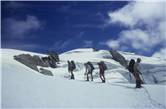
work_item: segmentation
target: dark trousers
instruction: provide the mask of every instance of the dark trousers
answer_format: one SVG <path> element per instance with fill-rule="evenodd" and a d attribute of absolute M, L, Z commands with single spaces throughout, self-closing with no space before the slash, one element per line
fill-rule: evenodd
<path fill-rule="evenodd" d="M 71 79 L 75 79 L 73 72 L 72 70 L 71 73 Z"/>
<path fill-rule="evenodd" d="M 89 81 L 89 73 L 91 76 L 91 81 L 93 81 L 93 78 L 92 71 L 91 71 L 87 73 L 87 81 Z"/>
<path fill-rule="evenodd" d="M 104 84 L 105 82 L 105 78 L 104 71 L 100 71 L 100 79 L 101 79 Z"/>
<path fill-rule="evenodd" d="M 141 88 L 141 80 L 136 80 L 136 88 Z"/>
<path fill-rule="evenodd" d="M 140 77 L 138 72 L 134 72 L 133 74 L 136 80 L 136 88 L 141 88 L 141 84 L 143 84 L 143 82 Z"/>

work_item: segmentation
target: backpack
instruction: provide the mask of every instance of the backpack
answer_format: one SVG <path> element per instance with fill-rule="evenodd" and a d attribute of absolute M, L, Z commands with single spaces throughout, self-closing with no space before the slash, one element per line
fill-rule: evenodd
<path fill-rule="evenodd" d="M 90 66 L 93 71 L 95 69 L 91 62 L 88 62 L 88 66 L 89 64 Z"/>
<path fill-rule="evenodd" d="M 73 70 L 76 69 L 76 66 L 74 62 L 71 62 L 71 66 Z"/>
<path fill-rule="evenodd" d="M 134 68 L 135 60 L 133 59 L 131 59 L 128 66 L 128 70 L 132 73 L 134 72 Z"/>

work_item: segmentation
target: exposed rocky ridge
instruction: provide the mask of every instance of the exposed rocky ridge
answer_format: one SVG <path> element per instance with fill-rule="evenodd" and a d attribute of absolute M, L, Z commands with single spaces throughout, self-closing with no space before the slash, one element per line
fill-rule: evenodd
<path fill-rule="evenodd" d="M 22 54 L 20 55 L 14 56 L 14 59 L 18 61 L 19 62 L 20 62 L 25 65 L 34 70 L 39 71 L 37 67 L 37 60 L 36 62 L 37 57 L 36 59 L 37 56 L 34 57 L 29 54 Z"/>
<path fill-rule="evenodd" d="M 111 50 L 110 52 L 112 56 L 113 59 L 118 62 L 123 66 L 126 68 L 127 68 L 128 64 L 126 63 L 128 63 L 126 59 L 124 58 L 126 57 L 124 57 L 119 53 L 115 50 Z"/>
<path fill-rule="evenodd" d="M 40 57 L 37 55 L 32 56 L 29 54 L 22 54 L 14 56 L 14 59 L 32 69 L 46 75 L 53 76 L 52 72 L 48 70 L 47 71 L 44 69 L 40 69 L 40 72 L 37 66 L 46 67 L 56 68 L 57 66 L 57 62 L 59 62 L 59 57 L 57 53 L 50 52 L 48 57 Z"/>

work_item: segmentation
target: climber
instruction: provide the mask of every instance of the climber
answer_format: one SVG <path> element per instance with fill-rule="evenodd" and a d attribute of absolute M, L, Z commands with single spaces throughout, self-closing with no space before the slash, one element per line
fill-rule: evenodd
<path fill-rule="evenodd" d="M 107 68 L 106 64 L 102 61 L 98 63 L 99 67 L 99 74 L 103 84 L 104 82 L 105 84 L 105 71 Z"/>

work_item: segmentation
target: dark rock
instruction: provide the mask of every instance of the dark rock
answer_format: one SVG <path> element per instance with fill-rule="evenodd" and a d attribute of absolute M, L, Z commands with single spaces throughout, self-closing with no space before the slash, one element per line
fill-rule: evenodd
<path fill-rule="evenodd" d="M 96 48 L 92 48 L 93 50 L 93 52 L 100 51 Z"/>
<path fill-rule="evenodd" d="M 56 61 L 52 59 L 48 61 L 50 62 L 49 63 L 50 67 L 55 68 L 57 67 L 56 62 Z"/>
<path fill-rule="evenodd" d="M 43 68 L 40 68 L 40 73 L 45 74 L 43 75 L 53 76 L 52 72 Z"/>
<path fill-rule="evenodd" d="M 55 52 L 51 52 L 50 51 L 49 56 L 40 58 L 40 57 L 36 55 L 32 56 L 29 54 L 22 54 L 15 56 L 14 55 L 14 59 L 33 69 L 37 71 L 38 71 L 38 70 L 37 66 L 48 67 L 56 68 L 57 67 L 56 63 L 60 61 L 59 58 L 58 54 Z"/>
<path fill-rule="evenodd" d="M 59 59 L 58 53 L 54 52 L 49 52 L 48 55 L 50 56 L 46 57 L 42 57 L 43 62 L 50 67 L 55 68 L 57 67 L 56 63 L 57 65 L 57 62 L 61 61 Z"/>
<path fill-rule="evenodd" d="M 49 58 L 47 57 L 43 57 L 41 58 L 44 63 L 49 63 L 48 60 L 49 62 Z"/>
<path fill-rule="evenodd" d="M 114 50 L 110 51 L 110 52 L 114 60 L 118 62 L 123 66 L 126 68 L 127 68 L 128 64 L 127 66 L 127 61 L 121 54 Z"/>
<path fill-rule="evenodd" d="M 30 68 L 34 70 L 39 72 L 39 71 L 37 67 L 37 66 L 46 67 L 50 67 L 54 68 L 58 67 L 56 65 L 56 63 L 60 61 L 59 60 L 58 54 L 51 54 L 47 57 L 44 57 L 40 58 L 40 57 L 36 55 L 32 56 L 29 54 L 19 54 L 21 55 L 14 56 L 14 59 Z M 40 73 L 44 74 L 45 75 L 53 76 L 52 72 L 48 70 L 41 68 L 40 69 Z"/>
<path fill-rule="evenodd" d="M 39 66 L 45 67 L 49 67 L 49 64 L 45 63 L 39 56 L 35 55 L 34 54 L 33 59 L 35 64 Z"/>
<path fill-rule="evenodd" d="M 50 57 L 50 58 L 56 62 L 59 62 L 60 61 L 58 53 L 54 52 L 50 52 L 48 53 Z"/>
<path fill-rule="evenodd" d="M 50 65 L 52 60 L 51 60 L 50 56 L 46 57 L 42 57 L 42 59 L 43 63 L 47 66 L 45 67 L 51 67 L 51 65 Z"/>
<path fill-rule="evenodd" d="M 38 71 L 38 69 L 35 61 L 31 55 L 27 54 L 22 54 L 20 55 L 14 56 L 14 59 L 18 61 L 19 62 L 20 62 L 25 65 L 34 70 Z"/>

